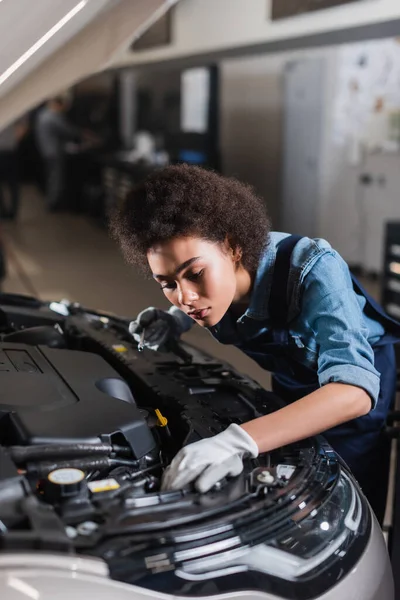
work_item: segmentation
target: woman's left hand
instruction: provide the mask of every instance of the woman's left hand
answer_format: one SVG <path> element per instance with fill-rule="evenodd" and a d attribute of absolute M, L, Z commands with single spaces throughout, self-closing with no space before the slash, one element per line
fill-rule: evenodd
<path fill-rule="evenodd" d="M 164 474 L 162 484 L 162 490 L 179 490 L 194 480 L 197 491 L 203 493 L 209 491 L 216 483 L 225 477 L 239 475 L 243 469 L 243 457 L 248 456 L 256 458 L 259 452 L 256 442 L 246 431 L 236 424 L 232 424 L 223 432 L 213 437 L 204 439 L 198 442 L 189 445 L 180 450 Z"/>

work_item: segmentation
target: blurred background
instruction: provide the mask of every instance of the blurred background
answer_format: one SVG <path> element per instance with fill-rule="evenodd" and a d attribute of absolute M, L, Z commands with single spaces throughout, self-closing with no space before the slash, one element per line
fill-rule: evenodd
<path fill-rule="evenodd" d="M 327 238 L 393 316 L 400 316 L 400 0 L 81 0 L 27 0 L 1 0 L 0 5 L 0 219 L 2 251 L 0 268 L 2 291 L 34 295 L 44 299 L 66 299 L 132 317 L 148 305 L 167 306 L 156 285 L 126 265 L 107 232 L 108 211 L 120 203 L 129 188 L 152 171 L 172 163 L 185 162 L 208 167 L 251 184 L 266 203 L 275 230 Z M 199 345 L 232 362 L 265 385 L 267 375 L 237 350 L 221 347 L 197 327 L 187 335 Z"/>

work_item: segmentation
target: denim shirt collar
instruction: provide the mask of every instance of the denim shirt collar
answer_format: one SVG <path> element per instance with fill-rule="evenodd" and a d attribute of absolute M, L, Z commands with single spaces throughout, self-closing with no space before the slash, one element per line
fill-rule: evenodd
<path fill-rule="evenodd" d="M 243 335 L 250 334 L 258 329 L 257 321 L 263 321 L 269 319 L 269 301 L 276 257 L 276 248 L 278 243 L 283 239 L 289 235 L 285 233 L 275 232 L 271 232 L 259 263 L 255 278 L 248 308 L 240 318 L 234 321 L 239 325 L 241 325 L 240 330 Z M 233 318 L 229 309 L 219 323 L 214 327 L 209 328 L 210 332 L 222 343 L 235 343 L 238 334 L 233 324 Z"/>

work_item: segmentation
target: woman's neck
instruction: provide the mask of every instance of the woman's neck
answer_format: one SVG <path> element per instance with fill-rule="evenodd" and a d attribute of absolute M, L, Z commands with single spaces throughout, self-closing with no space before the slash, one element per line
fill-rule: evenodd
<path fill-rule="evenodd" d="M 236 272 L 236 293 L 231 306 L 231 309 L 235 314 L 240 313 L 239 316 L 245 312 L 249 306 L 253 284 L 254 279 L 248 271 L 240 264 Z"/>

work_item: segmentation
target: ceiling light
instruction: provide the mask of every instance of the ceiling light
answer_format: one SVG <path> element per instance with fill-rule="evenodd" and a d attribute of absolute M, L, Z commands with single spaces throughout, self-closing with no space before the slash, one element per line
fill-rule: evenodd
<path fill-rule="evenodd" d="M 49 40 L 80 11 L 84 8 L 88 1 L 89 0 L 82 0 L 48 31 L 19 58 L 0 76 L 0 86 L 19 68 L 33 55 Z"/>

